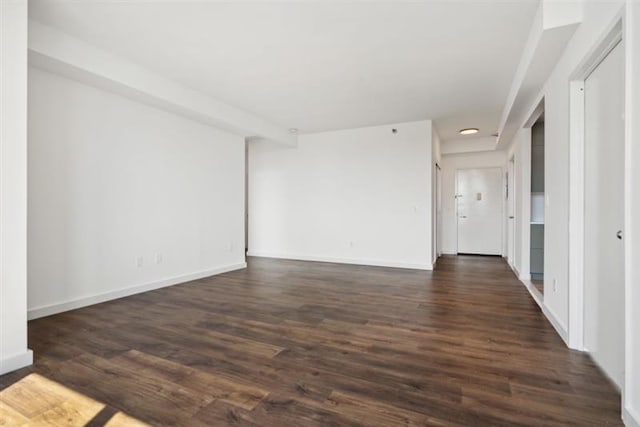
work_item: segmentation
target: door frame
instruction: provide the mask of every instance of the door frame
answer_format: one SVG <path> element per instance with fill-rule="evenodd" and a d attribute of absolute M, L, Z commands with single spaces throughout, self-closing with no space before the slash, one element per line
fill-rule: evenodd
<path fill-rule="evenodd" d="M 501 204 L 500 208 L 501 214 L 501 228 L 500 226 L 501 234 L 500 238 L 501 244 L 501 254 L 504 254 L 504 232 L 505 204 L 502 183 L 502 178 L 504 175 L 504 168 L 501 166 L 483 166 L 481 167 L 474 167 L 456 168 L 455 173 L 455 217 L 456 255 L 459 254 L 459 231 L 458 222 L 459 218 L 458 207 L 459 186 L 458 181 L 458 171 L 464 170 L 499 169 L 501 177 L 500 194 L 501 194 L 500 198 Z"/>
<path fill-rule="evenodd" d="M 442 170 L 438 162 L 435 163 L 436 169 L 435 177 L 436 181 L 436 201 L 435 206 L 436 223 L 435 236 L 435 249 L 436 259 L 442 255 Z"/>
<path fill-rule="evenodd" d="M 515 262 L 516 230 L 516 178 L 515 180 L 516 172 L 515 152 L 507 161 L 507 193 L 505 199 L 507 204 L 506 207 L 505 214 L 507 222 L 507 252 L 506 254 L 508 263 L 513 270 L 516 264 Z"/>
<path fill-rule="evenodd" d="M 619 15 L 571 75 L 569 83 L 570 90 L 569 153 L 569 176 L 570 180 L 569 203 L 569 320 L 568 331 L 570 348 L 584 351 L 584 322 L 585 302 L 584 263 L 585 253 L 584 249 L 585 227 L 584 213 L 585 191 L 585 102 L 584 92 L 585 81 L 589 76 L 623 38 L 623 15 Z M 627 215 L 625 215 L 625 226 L 627 221 Z M 626 184 L 624 192 L 627 193 Z M 625 146 L 629 145 L 626 140 Z"/>

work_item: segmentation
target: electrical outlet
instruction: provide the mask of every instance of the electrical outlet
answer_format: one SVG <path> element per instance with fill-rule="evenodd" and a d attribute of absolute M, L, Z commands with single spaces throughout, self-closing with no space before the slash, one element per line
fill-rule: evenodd
<path fill-rule="evenodd" d="M 155 263 L 157 264 L 161 264 L 163 261 L 163 254 L 161 253 L 157 253 L 155 257 Z"/>
<path fill-rule="evenodd" d="M 554 293 L 557 292 L 557 279 L 554 278 L 553 281 L 553 291 Z"/>
<path fill-rule="evenodd" d="M 136 264 L 138 268 L 139 268 L 143 267 L 144 263 L 144 260 L 142 256 L 140 256 L 136 258 Z"/>

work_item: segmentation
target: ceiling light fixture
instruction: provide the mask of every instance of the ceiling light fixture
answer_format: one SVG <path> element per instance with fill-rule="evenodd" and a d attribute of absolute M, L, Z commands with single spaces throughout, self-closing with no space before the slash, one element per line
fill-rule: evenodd
<path fill-rule="evenodd" d="M 460 130 L 459 133 L 463 135 L 468 135 L 478 133 L 479 129 L 477 128 L 466 128 Z"/>

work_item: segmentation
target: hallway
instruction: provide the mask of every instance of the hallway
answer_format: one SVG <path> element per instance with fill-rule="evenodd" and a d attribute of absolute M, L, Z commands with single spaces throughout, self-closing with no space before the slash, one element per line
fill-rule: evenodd
<path fill-rule="evenodd" d="M 111 414 L 121 411 L 136 419 L 153 424 L 192 425 L 491 425 L 620 425 L 620 396 L 586 354 L 568 350 L 505 262 L 499 257 L 442 256 L 434 272 L 249 257 L 249 268 L 76 310 L 29 322 L 29 344 L 36 356 L 35 365 L 2 377 L 0 401 L 11 405 L 11 384 L 34 372 L 103 403 Z"/>

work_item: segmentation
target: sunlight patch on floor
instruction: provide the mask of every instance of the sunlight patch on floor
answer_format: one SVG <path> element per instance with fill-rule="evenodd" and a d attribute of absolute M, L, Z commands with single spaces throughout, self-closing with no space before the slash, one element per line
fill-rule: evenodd
<path fill-rule="evenodd" d="M 0 426 L 21 426 L 25 425 L 50 426 L 84 426 L 97 416 L 106 406 L 106 405 L 35 373 L 33 373 L 0 392 Z M 144 426 L 145 424 L 118 411 L 105 425 L 112 427 L 125 426 Z"/>

